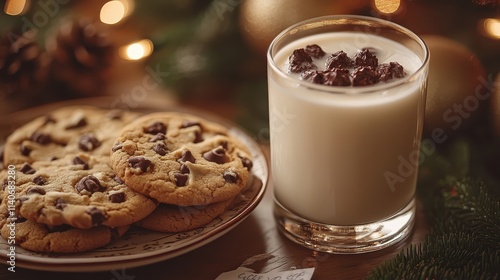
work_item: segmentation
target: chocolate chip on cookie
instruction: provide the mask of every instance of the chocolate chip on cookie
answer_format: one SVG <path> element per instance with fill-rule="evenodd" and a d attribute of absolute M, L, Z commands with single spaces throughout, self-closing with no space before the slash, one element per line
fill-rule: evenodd
<path fill-rule="evenodd" d="M 196 161 L 196 160 L 191 152 L 192 151 L 186 150 L 182 152 L 182 155 L 180 159 L 178 160 L 181 162 L 188 162 L 195 163 Z"/>
<path fill-rule="evenodd" d="M 244 156 L 240 155 L 237 156 L 241 159 L 241 161 L 244 167 L 248 169 L 249 171 L 251 170 L 253 166 L 253 162 L 248 158 Z"/>
<path fill-rule="evenodd" d="M 109 200 L 113 203 L 121 203 L 125 201 L 126 199 L 126 194 L 123 192 L 116 192 L 118 193 L 113 193 L 108 196 Z"/>
<path fill-rule="evenodd" d="M 31 194 L 37 194 L 44 195 L 46 194 L 45 190 L 39 187 L 33 187 L 29 189 L 28 189 L 26 193 L 26 194 L 30 195 Z"/>
<path fill-rule="evenodd" d="M 163 143 L 161 142 L 159 142 L 154 145 L 152 149 L 158 154 L 163 156 L 167 154 L 168 150 L 167 146 Z"/>
<path fill-rule="evenodd" d="M 119 149 L 112 153 L 110 157 L 112 168 L 119 178 L 133 190 L 151 197 L 162 203 L 166 203 L 180 206 L 205 205 L 226 200 L 235 196 L 243 190 L 248 181 L 252 164 L 250 155 L 246 147 L 236 139 L 226 127 L 199 117 L 190 114 L 169 112 L 161 112 L 145 115 L 128 124 L 117 138 L 115 143 L 125 143 L 131 149 Z"/>
<path fill-rule="evenodd" d="M 55 208 L 59 210 L 63 210 L 66 206 L 67 204 L 65 200 L 61 198 L 58 198 L 55 203 Z"/>
<path fill-rule="evenodd" d="M 100 146 L 102 144 L 101 143 L 94 135 L 90 134 L 85 134 L 79 138 L 78 147 L 83 151 L 91 151 Z"/>
<path fill-rule="evenodd" d="M 236 183 L 238 179 L 238 174 L 233 171 L 226 171 L 223 173 L 223 177 L 226 182 L 231 183 Z"/>
<path fill-rule="evenodd" d="M 197 121 L 185 120 L 182 124 L 180 128 L 182 129 L 186 128 L 195 127 L 199 127 L 199 130 L 195 130 L 194 132 L 194 136 L 193 143 L 199 143 L 203 141 L 204 139 L 201 131 L 202 129 L 201 123 Z"/>
<path fill-rule="evenodd" d="M 128 164 L 133 168 L 138 169 L 143 172 L 147 172 L 151 165 L 151 161 L 141 156 L 133 156 L 128 159 Z"/>
<path fill-rule="evenodd" d="M 32 180 L 35 184 L 40 186 L 45 185 L 46 181 L 46 179 L 42 176 L 36 176 L 36 177 L 32 179 L 34 180 Z"/>
<path fill-rule="evenodd" d="M 164 123 L 160 122 L 154 122 L 154 123 L 144 129 L 144 132 L 155 135 L 159 133 L 165 134 L 167 129 L 166 125 Z"/>
<path fill-rule="evenodd" d="M 75 158 L 74 156 L 72 163 L 75 165 L 82 165 L 82 166 L 84 170 L 88 170 L 89 169 L 89 165 L 82 159 L 80 157 L 76 156 Z"/>
<path fill-rule="evenodd" d="M 175 182 L 176 186 L 180 187 L 185 186 L 189 178 L 189 174 L 185 174 L 179 172 L 174 174 Z"/>
<path fill-rule="evenodd" d="M 153 142 L 162 141 L 166 139 L 166 137 L 164 133 L 158 133 L 150 139 L 149 142 Z"/>
<path fill-rule="evenodd" d="M 115 151 L 119 150 L 123 148 L 123 143 L 117 142 L 113 145 L 113 146 L 111 150 L 113 151 L 111 152 L 117 152 Z"/>
<path fill-rule="evenodd" d="M 91 193 L 98 192 L 102 192 L 104 189 L 100 183 L 99 178 L 98 180 L 95 176 L 89 175 L 83 178 L 75 185 L 75 189 L 80 193 L 84 192 L 82 191 L 87 191 Z"/>
<path fill-rule="evenodd" d="M 37 143 L 44 145 L 50 143 L 52 140 L 50 135 L 39 131 L 36 131 L 32 134 L 31 139 L 31 140 Z"/>
<path fill-rule="evenodd" d="M 20 168 L 20 171 L 25 174 L 32 174 L 36 173 L 36 171 L 30 164 L 26 163 Z"/>
<path fill-rule="evenodd" d="M 199 143 L 203 141 L 204 141 L 204 139 L 201 132 L 199 131 L 195 131 L 195 137 L 193 141 L 193 143 Z"/>
<path fill-rule="evenodd" d="M 21 155 L 25 156 L 29 156 L 29 154 L 30 154 L 32 150 L 28 146 L 23 143 L 23 144 L 20 145 L 20 149 L 19 150 L 21 154 Z"/>
<path fill-rule="evenodd" d="M 85 212 L 91 216 L 92 224 L 93 226 L 97 226 L 102 224 L 106 219 L 106 216 L 103 211 L 96 207 L 91 207 Z"/>
<path fill-rule="evenodd" d="M 189 168 L 186 164 L 182 164 L 180 168 L 180 172 L 183 174 L 189 174 L 190 172 Z"/>
<path fill-rule="evenodd" d="M 204 153 L 203 156 L 206 160 L 220 164 L 226 163 L 230 160 L 228 156 L 226 155 L 225 150 L 222 146 L 220 146 L 216 148 Z"/>

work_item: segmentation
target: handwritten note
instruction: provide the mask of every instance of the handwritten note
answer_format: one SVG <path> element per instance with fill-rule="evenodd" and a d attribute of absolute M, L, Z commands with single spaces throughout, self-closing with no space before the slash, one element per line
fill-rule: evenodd
<path fill-rule="evenodd" d="M 255 273 L 252 269 L 244 267 L 238 267 L 236 270 L 225 272 L 219 275 L 215 280 L 310 280 L 312 277 L 314 272 L 314 268 L 298 269 L 287 271 L 273 271 L 265 273 Z"/>

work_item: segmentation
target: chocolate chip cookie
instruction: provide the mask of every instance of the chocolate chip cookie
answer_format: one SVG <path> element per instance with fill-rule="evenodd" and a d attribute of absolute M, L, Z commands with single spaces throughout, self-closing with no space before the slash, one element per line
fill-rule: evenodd
<path fill-rule="evenodd" d="M 208 205 L 192 206 L 180 206 L 168 204 L 160 204 L 156 210 L 145 218 L 134 224 L 145 229 L 163 232 L 183 232 L 201 227 L 209 223 L 227 210 L 233 201 L 233 199 L 223 201 L 214 203 Z"/>
<path fill-rule="evenodd" d="M 182 206 L 205 205 L 230 199 L 238 194 L 244 187 L 248 180 L 252 162 L 246 147 L 230 134 L 227 128 L 193 115 L 169 112 L 163 112 L 146 115 L 129 124 L 124 128 L 112 147 L 111 160 L 111 165 L 116 174 L 132 189 L 156 199 L 160 202 Z"/>
<path fill-rule="evenodd" d="M 94 155 L 109 155 L 109 151 L 118 133 L 124 125 L 138 116 L 136 113 L 100 109 L 89 106 L 79 106 L 75 107 L 71 106 L 58 109 L 44 116 L 39 117 L 17 129 L 9 136 L 5 144 L 5 148 L 3 158 L 5 165 L 12 164 L 21 164 L 26 162 L 31 163 L 37 161 L 49 161 L 63 157 L 68 154 L 74 154 L 80 152 L 84 152 Z"/>
<path fill-rule="evenodd" d="M 34 222 L 21 217 L 15 209 L 15 204 L 9 204 L 13 197 L 17 197 L 17 195 L 9 196 L 13 193 L 9 191 L 8 176 L 6 169 L 0 172 L 0 182 L 2 185 L 0 188 L 0 235 L 7 240 L 14 238 L 15 244 L 25 249 L 38 252 L 70 253 L 88 251 L 105 245 L 122 236 L 128 229 L 129 225 L 113 228 L 102 226 L 95 227 L 88 229 L 77 229 L 67 225 L 51 226 Z"/>
<path fill-rule="evenodd" d="M 49 162 L 40 161 L 17 165 L 17 177 L 16 210 L 19 215 L 34 222 L 55 226 L 66 224 L 76 228 L 85 229 L 100 226 L 117 227 L 131 224 L 149 215 L 157 206 L 156 201 L 144 195 L 129 189 L 114 173 L 109 165 L 109 156 L 91 156 L 82 152 Z"/>
<path fill-rule="evenodd" d="M 5 222 L 6 222 L 10 215 L 8 205 L 9 186 L 8 181 L 8 174 L 6 170 L 0 170 L 0 228 L 2 227 Z M 10 188 L 14 188 L 13 192 L 15 195 L 15 186 L 14 186 Z M 15 198 L 15 196 L 11 196 L 11 198 Z"/>
<path fill-rule="evenodd" d="M 71 253 L 86 251 L 101 247 L 117 239 L 125 234 L 130 226 L 124 226 L 115 228 L 111 228 L 103 226 L 96 227 L 89 229 L 77 229 L 66 226 L 59 226 L 53 227 L 26 220 L 18 220 L 15 224 L 15 244 L 25 249 L 38 252 Z M 2 225 L 1 230 L 1 234 L 6 240 L 11 236 L 10 231 L 14 226 L 9 222 Z"/>

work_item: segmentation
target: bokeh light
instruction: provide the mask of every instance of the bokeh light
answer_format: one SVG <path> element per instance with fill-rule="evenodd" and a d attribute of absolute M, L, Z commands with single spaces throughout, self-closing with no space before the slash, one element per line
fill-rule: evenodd
<path fill-rule="evenodd" d="M 4 11 L 6 14 L 14 16 L 19 15 L 22 13 L 26 6 L 27 2 L 26 0 L 7 0 L 4 7 Z"/>
<path fill-rule="evenodd" d="M 489 37 L 496 39 L 500 39 L 500 19 L 496 18 L 487 18 L 482 21 L 482 26 L 484 30 L 484 33 Z"/>
<path fill-rule="evenodd" d="M 134 0 L 119 0 L 117 1 L 121 2 L 124 8 L 124 17 L 130 16 L 129 15 L 133 12 L 135 8 L 135 4 Z"/>
<path fill-rule="evenodd" d="M 119 50 L 119 56 L 124 59 L 129 60 L 139 60 L 144 58 L 150 56 L 153 51 L 154 47 L 152 41 L 147 39 L 143 39 L 143 40 L 138 41 L 122 47 Z"/>
<path fill-rule="evenodd" d="M 399 0 L 374 0 L 374 5 L 377 10 L 381 13 L 387 14 L 391 14 L 397 12 L 400 7 L 401 3 L 401 1 Z"/>
<path fill-rule="evenodd" d="M 100 19 L 103 23 L 108 24 L 115 24 L 121 21 L 125 16 L 125 5 L 120 1 L 109 1 L 102 6 L 100 13 Z"/>

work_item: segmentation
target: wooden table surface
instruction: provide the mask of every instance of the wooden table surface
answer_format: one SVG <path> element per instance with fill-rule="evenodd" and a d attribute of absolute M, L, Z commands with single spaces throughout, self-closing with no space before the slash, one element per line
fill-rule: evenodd
<path fill-rule="evenodd" d="M 15 273 L 8 272 L 5 263 L 0 266 L 0 279 L 25 280 L 31 279 L 56 280 L 62 279 L 121 280 L 187 279 L 191 280 L 200 279 L 214 279 L 219 275 L 224 272 L 236 269 L 245 262 L 256 259 L 261 260 L 247 266 L 259 272 L 278 271 L 288 270 L 295 268 L 316 267 L 313 279 L 363 279 L 375 267 L 400 252 L 402 248 L 410 243 L 417 243 L 424 239 L 427 232 L 427 227 L 421 209 L 417 206 L 416 222 L 414 232 L 404 241 L 392 246 L 376 252 L 351 255 L 341 255 L 321 253 L 305 248 L 290 241 L 277 230 L 276 223 L 273 216 L 273 185 L 270 179 L 264 198 L 252 213 L 240 224 L 224 235 L 206 245 L 172 259 L 149 265 L 132 268 L 125 268 L 112 271 L 77 273 L 38 271 L 22 268 L 22 261 L 18 261 Z M 269 148 L 267 144 L 261 144 L 264 153 L 269 160 Z"/>
<path fill-rule="evenodd" d="M 352 255 L 337 255 L 316 252 L 305 248 L 290 241 L 277 230 L 275 221 L 272 214 L 273 206 L 273 186 L 271 181 L 264 198 L 248 218 L 228 233 L 208 244 L 178 257 L 157 263 L 145 266 L 120 270 L 91 273 L 71 273 L 36 271 L 18 267 L 15 273 L 7 272 L 7 267 L 3 265 L 0 274 L 0 279 L 25 280 L 31 279 L 56 280 L 70 279 L 75 280 L 83 279 L 102 280 L 179 279 L 193 280 L 198 279 L 214 279 L 223 272 L 234 270 L 247 260 L 253 257 L 257 257 L 263 260 L 247 266 L 259 272 L 290 270 L 292 268 L 316 267 L 313 279 L 362 279 L 368 274 L 370 270 L 396 254 L 405 246 L 410 243 L 417 243 L 424 238 L 426 231 L 426 225 L 422 214 L 417 207 L 416 223 L 414 232 L 407 240 L 377 252 Z M 263 146 L 263 150 L 268 150 L 267 146 Z M 20 260 L 18 265 L 23 266 Z"/>

